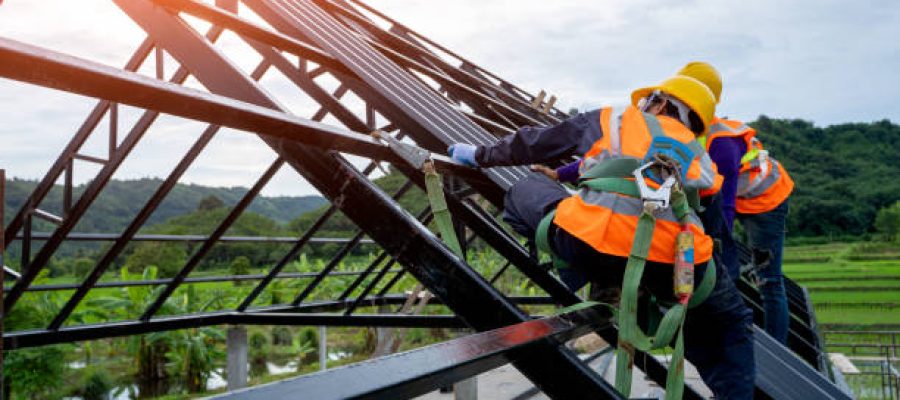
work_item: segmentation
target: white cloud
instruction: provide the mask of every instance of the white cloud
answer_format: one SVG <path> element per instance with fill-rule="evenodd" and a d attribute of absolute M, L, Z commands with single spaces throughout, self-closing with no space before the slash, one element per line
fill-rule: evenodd
<path fill-rule="evenodd" d="M 687 61 L 698 59 L 712 61 L 723 73 L 726 85 L 720 114 L 750 120 L 759 115 L 808 119 L 820 124 L 890 119 L 900 122 L 900 109 L 894 104 L 898 85 L 894 74 L 900 64 L 900 2 L 886 0 L 858 3 L 834 0 L 785 2 L 774 0 L 748 2 L 700 0 L 669 2 L 659 0 L 615 1 L 579 0 L 548 2 L 504 0 L 461 0 L 440 3 L 426 0 L 372 0 L 368 3 L 416 30 L 529 91 L 544 89 L 560 97 L 559 106 L 585 109 L 626 101 L 632 89 L 662 80 Z M 0 35 L 120 67 L 146 35 L 109 0 L 5 0 L 0 7 Z M 0 164 L 14 176 L 37 178 L 44 173 L 96 101 L 8 81 L 0 81 Z M 182 181 L 218 185 L 251 185 L 274 156 L 258 139 L 235 132 L 222 132 Z M 202 125 L 171 119 L 154 127 L 135 152 L 141 159 L 129 160 L 115 177 L 132 178 L 166 174 L 202 129 Z M 308 116 L 314 111 L 281 76 L 266 77 L 265 88 L 300 116 Z M 268 194 L 299 194 L 313 191 L 291 171 L 281 171 L 264 192 Z M 259 57 L 242 52 L 243 45 L 233 37 L 225 37 L 225 52 L 238 58 L 241 69 L 250 70 Z"/>

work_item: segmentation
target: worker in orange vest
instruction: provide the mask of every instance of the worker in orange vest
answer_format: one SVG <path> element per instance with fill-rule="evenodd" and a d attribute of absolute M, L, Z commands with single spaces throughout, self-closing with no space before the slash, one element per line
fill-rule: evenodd
<path fill-rule="evenodd" d="M 730 233 L 733 218 L 737 218 L 743 226 L 750 247 L 765 311 L 765 329 L 774 338 L 782 343 L 787 343 L 789 324 L 789 315 L 783 280 L 782 258 L 788 202 L 794 183 L 781 164 L 766 151 L 757 137 L 754 129 L 739 121 L 717 117 L 713 121 L 709 132 L 700 138 L 716 163 L 724 178 L 722 193 L 725 218 Z M 705 62 L 691 62 L 681 69 L 678 74 L 690 76 L 703 82 L 712 90 L 718 103 L 722 90 L 722 80 L 716 69 Z M 737 265 L 736 249 L 731 241 L 723 240 L 726 264 Z"/>
<path fill-rule="evenodd" d="M 525 127 L 491 145 L 453 144 L 448 151 L 454 160 L 475 167 L 488 167 L 552 162 L 583 153 L 579 174 L 584 179 L 592 174 L 629 160 L 639 164 L 658 142 L 675 149 L 672 157 L 680 163 L 676 175 L 686 190 L 710 189 L 715 183 L 715 172 L 711 161 L 695 137 L 707 131 L 715 109 L 715 97 L 702 82 L 688 76 L 676 76 L 656 86 L 636 90 L 632 95 L 632 105 L 619 109 L 605 108 L 580 114 L 552 127 Z M 641 213 L 646 205 L 643 192 L 637 197 L 614 191 L 595 190 L 585 187 L 572 196 L 562 185 L 536 172 L 515 184 L 506 192 L 504 218 L 517 233 L 533 238 L 546 215 L 555 212 L 546 236 L 553 254 L 596 285 L 609 288 L 621 286 Z M 752 399 L 755 377 L 751 332 L 752 314 L 742 301 L 731 279 L 716 279 L 714 288 L 706 301 L 688 312 L 684 328 L 686 355 L 718 398 Z M 714 245 L 693 210 L 679 219 L 669 207 L 657 213 L 641 285 L 659 299 L 673 300 L 673 264 L 676 254 L 676 238 L 683 230 L 694 234 L 694 262 L 697 276 L 704 276 Z M 634 182 L 662 188 L 656 179 L 645 177 Z M 723 267 L 715 265 L 715 273 L 728 276 Z"/>

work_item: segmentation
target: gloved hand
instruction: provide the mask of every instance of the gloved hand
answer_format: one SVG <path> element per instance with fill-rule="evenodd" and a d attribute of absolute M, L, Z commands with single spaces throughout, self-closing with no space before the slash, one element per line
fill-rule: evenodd
<path fill-rule="evenodd" d="M 475 153 L 478 146 L 465 143 L 456 143 L 448 147 L 448 155 L 455 161 L 471 167 L 478 167 L 478 163 L 475 159 Z"/>

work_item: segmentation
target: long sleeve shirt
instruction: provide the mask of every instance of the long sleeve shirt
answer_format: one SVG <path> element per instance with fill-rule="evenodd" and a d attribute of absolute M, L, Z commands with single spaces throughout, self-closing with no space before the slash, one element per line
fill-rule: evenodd
<path fill-rule="evenodd" d="M 558 181 L 562 183 L 575 183 L 578 178 L 580 174 L 579 167 L 580 169 L 581 159 L 563 166 L 556 169 L 557 177 Z"/>
<path fill-rule="evenodd" d="M 716 165 L 718 172 L 724 178 L 720 193 L 722 204 L 722 209 L 729 232 L 733 231 L 732 230 L 735 211 L 735 203 L 738 179 L 740 168 L 740 161 L 747 150 L 745 142 L 741 138 L 729 137 L 723 137 L 714 139 L 709 149 L 709 156 Z"/>
<path fill-rule="evenodd" d="M 475 158 L 479 166 L 486 167 L 530 164 L 551 162 L 575 155 L 582 155 L 588 151 L 595 141 L 602 137 L 602 133 L 600 125 L 600 109 L 579 114 L 556 125 L 548 127 L 522 127 L 514 134 L 506 136 L 494 144 L 478 146 L 475 154 Z"/>

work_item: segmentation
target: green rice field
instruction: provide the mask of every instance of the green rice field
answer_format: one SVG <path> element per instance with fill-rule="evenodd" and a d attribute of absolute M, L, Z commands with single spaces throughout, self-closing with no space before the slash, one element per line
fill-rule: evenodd
<path fill-rule="evenodd" d="M 895 307 L 900 303 L 900 260 L 896 256 L 900 251 L 898 243 L 836 243 L 829 245 L 795 246 L 785 248 L 784 271 L 787 276 L 808 289 L 816 310 L 818 321 L 826 331 L 830 325 L 865 330 L 876 326 L 880 329 L 893 325 L 900 330 L 900 308 Z"/>
<path fill-rule="evenodd" d="M 885 359 L 878 355 L 888 348 L 879 346 L 889 345 L 900 337 L 896 332 L 900 330 L 900 243 L 865 242 L 861 243 L 838 243 L 823 245 L 785 247 L 784 273 L 800 285 L 807 288 L 815 309 L 817 320 L 829 352 L 840 353 L 850 358 L 855 366 L 868 374 L 880 371 L 879 367 L 872 367 Z M 879 375 L 845 374 L 845 379 L 857 399 L 884 399 L 883 377 Z M 861 347 L 846 346 L 861 343 Z"/>

